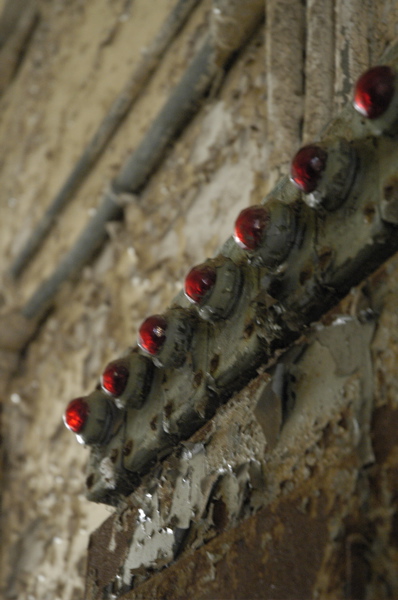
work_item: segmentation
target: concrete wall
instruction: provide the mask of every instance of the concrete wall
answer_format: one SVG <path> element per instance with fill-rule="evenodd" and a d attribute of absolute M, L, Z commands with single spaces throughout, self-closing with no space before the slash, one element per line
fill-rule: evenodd
<path fill-rule="evenodd" d="M 162 311 L 180 288 L 187 269 L 212 254 L 229 235 L 239 209 L 258 202 L 283 173 L 300 142 L 312 139 L 349 98 L 353 81 L 398 37 L 398 5 L 392 1 L 362 2 L 266 1 L 266 24 L 260 24 L 227 72 L 216 80 L 206 101 L 139 196 L 128 199 L 123 222 L 109 225 L 110 241 L 79 277 L 63 286 L 52 310 L 20 357 L 17 371 L 3 393 L 2 592 L 5 598 L 66 600 L 84 597 L 89 538 L 113 510 L 85 500 L 85 465 L 89 454 L 63 426 L 62 416 L 67 400 L 91 391 L 106 363 L 135 343 L 138 325 L 146 315 Z M 130 544 L 140 516 L 130 505 L 116 512 L 92 539 L 87 598 L 124 593 L 131 574 L 140 587 L 128 597 L 161 598 L 194 598 L 393 597 L 397 595 L 396 458 L 395 430 L 396 414 L 396 263 L 393 259 L 365 288 L 353 294 L 337 311 L 353 318 L 334 338 L 311 337 L 304 359 L 296 368 L 298 401 L 277 450 L 264 455 L 265 435 L 254 409 L 269 377 L 263 376 L 215 418 L 213 438 L 206 443 L 206 457 L 197 456 L 199 471 L 205 462 L 210 487 L 224 460 L 225 477 L 200 515 L 177 563 L 148 580 L 150 562 L 155 572 L 169 562 L 167 557 L 148 555 L 148 563 L 139 568 Z M 42 1 L 20 65 L 0 99 L 1 316 L 23 305 L 72 245 L 97 206 L 105 188 L 143 136 L 208 33 L 213 12 L 210 0 L 201 2 L 164 56 L 150 81 L 34 260 L 16 283 L 9 278 L 9 267 L 138 62 L 174 5 L 171 0 L 62 0 Z M 241 507 L 227 504 L 247 488 L 248 475 L 256 481 Z M 370 306 L 380 314 L 372 323 L 359 323 L 357 313 Z M 336 357 L 345 346 L 358 358 L 346 369 Z M 331 396 L 320 405 L 325 377 Z M 261 453 L 269 467 L 255 470 Z"/>

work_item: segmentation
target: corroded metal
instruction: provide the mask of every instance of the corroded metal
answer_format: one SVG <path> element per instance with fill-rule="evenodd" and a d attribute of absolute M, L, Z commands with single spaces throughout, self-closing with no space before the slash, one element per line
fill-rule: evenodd
<path fill-rule="evenodd" d="M 325 314 L 356 284 L 363 280 L 398 249 L 394 202 L 394 184 L 397 160 L 396 139 L 389 137 L 374 137 L 350 108 L 328 130 L 324 146 L 340 144 L 339 133 L 344 130 L 344 146 L 349 148 L 344 168 L 351 182 L 338 182 L 335 193 L 343 196 L 325 206 L 308 203 L 286 177 L 263 202 L 280 202 L 295 215 L 294 240 L 284 263 L 266 268 L 259 249 L 245 252 L 231 238 L 221 249 L 218 258 L 225 256 L 241 269 L 242 285 L 236 306 L 228 318 L 211 324 L 199 319 L 185 363 L 179 369 L 156 376 L 143 410 L 126 424 L 125 436 L 133 432 L 128 459 L 121 464 L 135 476 L 133 493 L 119 504 L 119 510 L 92 538 L 86 593 L 91 600 L 109 594 L 128 599 L 148 597 L 186 597 L 186 589 L 194 600 L 220 595 L 239 598 L 365 597 L 369 593 L 379 596 L 382 586 L 377 564 L 376 513 L 363 507 L 379 503 L 370 485 L 392 488 L 389 461 L 397 442 L 387 426 L 384 444 L 371 445 L 372 435 L 382 439 L 385 419 L 395 422 L 395 409 L 385 406 L 384 392 L 373 378 L 371 349 L 377 326 L 376 311 L 384 308 L 383 276 L 376 273 L 373 300 L 352 300 L 353 306 Z M 175 448 L 165 446 L 172 439 L 144 430 L 151 410 L 163 415 L 162 431 L 181 439 Z M 91 464 L 94 494 L 101 490 L 96 461 L 108 458 L 93 448 Z M 117 551 L 114 568 L 101 573 L 100 565 L 105 552 Z M 382 526 L 394 537 L 394 525 L 390 512 Z M 180 293 L 173 304 L 193 313 Z M 159 571 L 167 564 L 169 569 L 148 579 L 148 568 Z M 205 363 L 197 389 L 192 378 Z M 145 467 L 145 450 L 157 466 Z M 373 413 L 374 395 L 382 405 Z M 134 454 L 141 439 L 147 446 Z M 109 485 L 104 499 L 113 501 Z M 149 444 L 158 436 L 158 450 Z M 199 352 L 203 345 L 208 352 L 205 358 Z M 189 429 L 200 427 L 191 437 Z M 215 361 L 215 343 L 220 350 Z"/>
<path fill-rule="evenodd" d="M 126 406 L 123 415 L 123 423 L 108 445 L 92 446 L 88 473 L 88 499 L 116 505 L 127 491 L 132 491 L 154 462 L 167 455 L 179 441 L 187 439 L 213 415 L 218 407 L 253 378 L 260 367 L 272 363 L 276 352 L 287 348 L 312 323 L 317 320 L 347 294 L 351 287 L 361 281 L 398 249 L 398 231 L 395 224 L 384 219 L 385 188 L 396 174 L 398 155 L 395 137 L 371 135 L 367 123 L 349 106 L 329 129 L 322 143 L 324 148 L 331 148 L 332 158 L 327 159 L 339 164 L 332 154 L 344 147 L 344 172 L 349 182 L 333 183 L 334 202 L 325 207 L 311 208 L 290 180 L 285 176 L 264 201 L 264 206 L 280 206 L 293 216 L 284 226 L 291 227 L 292 241 L 285 260 L 271 267 L 264 264 L 263 254 L 271 251 L 267 233 L 258 249 L 246 252 L 231 238 L 223 245 L 216 260 L 231 260 L 241 272 L 241 285 L 234 308 L 228 318 L 209 323 L 192 305 L 182 292 L 176 297 L 169 312 L 178 312 L 178 319 L 189 323 L 190 336 L 181 345 L 171 329 L 168 353 L 179 352 L 175 362 L 169 357 L 166 363 L 155 357 L 156 370 L 146 399 L 139 410 Z M 104 462 L 112 466 L 112 477 L 103 477 L 101 467 Z M 276 235 L 271 226 L 268 235 Z M 392 195 L 390 210 L 395 203 Z M 119 450 L 116 458 L 114 448 Z"/>
<path fill-rule="evenodd" d="M 361 496 L 352 496 L 353 487 L 364 485 L 358 474 L 376 460 L 368 440 L 372 430 L 373 387 L 371 365 L 370 344 L 375 331 L 375 319 L 361 313 L 358 318 L 335 315 L 290 350 L 268 374 L 262 373 L 207 424 L 143 479 L 142 484 L 92 537 L 88 568 L 87 599 L 95 600 L 105 593 L 127 598 L 163 597 L 183 598 L 189 588 L 191 598 L 217 597 L 222 589 L 226 597 L 253 598 L 294 597 L 306 599 L 329 586 L 328 570 L 334 560 L 345 561 L 339 541 L 332 556 L 328 555 L 329 548 L 343 526 L 339 521 L 331 528 L 330 511 L 337 514 L 346 503 L 360 505 Z M 156 572 L 176 561 L 176 565 L 147 581 L 152 570 Z M 113 556 L 104 570 L 104 556 Z M 351 534 L 360 525 L 351 524 Z M 396 442 L 389 438 L 388 447 Z"/>

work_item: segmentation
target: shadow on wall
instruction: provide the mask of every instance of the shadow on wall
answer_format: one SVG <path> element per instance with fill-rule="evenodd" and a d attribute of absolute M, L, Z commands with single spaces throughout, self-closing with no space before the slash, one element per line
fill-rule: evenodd
<path fill-rule="evenodd" d="M 26 53 L 32 35 L 39 20 L 39 12 L 35 0 L 6 0 L 0 19 L 0 95 L 2 95 L 16 74 Z"/>

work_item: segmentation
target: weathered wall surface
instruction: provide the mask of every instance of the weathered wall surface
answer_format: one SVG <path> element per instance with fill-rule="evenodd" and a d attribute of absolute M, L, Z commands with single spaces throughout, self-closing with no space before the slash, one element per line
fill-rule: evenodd
<path fill-rule="evenodd" d="M 127 204 L 124 222 L 110 226 L 110 240 L 94 264 L 86 268 L 78 281 L 64 285 L 55 307 L 20 360 L 19 370 L 3 396 L 2 592 L 5 598 L 67 600 L 83 597 L 89 534 L 109 516 L 109 509 L 84 499 L 86 452 L 63 427 L 62 416 L 67 400 L 92 390 L 104 365 L 136 340 L 137 326 L 145 315 L 162 311 L 178 290 L 188 268 L 213 253 L 228 236 L 239 209 L 259 201 L 281 174 L 302 139 L 311 140 L 348 98 L 353 80 L 398 37 L 398 6 L 395 2 L 285 1 L 266 1 L 266 20 L 238 56 L 227 76 L 216 84 L 207 101 L 140 196 Z M 142 570 L 126 545 L 142 515 L 132 506 L 112 517 L 108 525 L 93 537 L 93 547 L 102 548 L 110 561 L 105 569 L 102 552 L 91 556 L 92 583 L 98 580 L 105 590 L 119 592 L 133 574 L 141 585 L 131 598 L 185 597 L 188 586 L 195 598 L 218 598 L 222 589 L 232 597 L 313 597 L 396 597 L 397 530 L 396 511 L 397 450 L 394 439 L 396 416 L 396 261 L 392 260 L 367 287 L 339 309 L 351 318 L 332 339 L 312 338 L 302 362 L 295 368 L 297 402 L 276 448 L 268 439 L 267 418 L 253 412 L 268 378 L 263 376 L 217 416 L 210 434 L 199 439 L 207 454 L 194 453 L 201 478 L 207 475 L 209 491 L 222 462 L 224 475 L 209 506 L 203 506 L 180 561 L 146 582 L 148 564 Z M 23 304 L 72 244 L 97 205 L 100 194 L 144 134 L 208 32 L 212 3 L 202 1 L 159 65 L 156 73 L 23 277 L 15 284 L 7 277 L 10 264 L 67 174 L 174 4 L 171 0 L 82 0 L 47 2 L 38 2 L 40 15 L 18 72 L 0 99 L 1 314 Z M 361 324 L 357 312 L 370 306 L 381 316 Z M 150 549 L 147 563 L 167 564 L 169 555 L 153 557 Z M 341 363 L 340 349 L 349 347 L 348 366 Z M 227 505 L 234 490 L 243 504 Z M 120 545 L 118 559 L 109 551 L 117 539 Z M 268 469 L 257 471 L 261 454 Z M 254 566 L 259 546 L 264 557 Z"/>

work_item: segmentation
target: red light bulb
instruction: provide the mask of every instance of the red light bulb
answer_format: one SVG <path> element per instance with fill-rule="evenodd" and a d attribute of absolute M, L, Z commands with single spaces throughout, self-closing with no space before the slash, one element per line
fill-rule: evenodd
<path fill-rule="evenodd" d="M 159 352 L 165 341 L 166 337 L 167 321 L 162 315 L 152 315 L 145 320 L 141 325 L 139 329 L 138 343 L 140 347 L 151 355 L 155 355 Z"/>
<path fill-rule="evenodd" d="M 126 387 L 129 376 L 129 370 L 123 360 L 115 360 L 108 364 L 102 375 L 102 381 L 101 381 L 103 389 L 116 397 L 122 395 Z"/>
<path fill-rule="evenodd" d="M 87 403 L 84 398 L 76 398 L 69 403 L 64 414 L 64 422 L 67 427 L 73 432 L 77 434 L 81 432 L 85 425 L 89 414 L 89 407 Z"/>
<path fill-rule="evenodd" d="M 268 210 L 264 207 L 260 206 L 253 206 L 242 210 L 235 221 L 234 236 L 235 242 L 242 248 L 246 250 L 254 250 L 260 245 L 266 228 L 269 223 L 270 217 Z"/>
<path fill-rule="evenodd" d="M 193 267 L 186 276 L 184 285 L 185 293 L 190 300 L 196 303 L 200 302 L 214 286 L 216 279 L 216 271 L 214 267 L 205 264 Z"/>
<path fill-rule="evenodd" d="M 357 81 L 354 92 L 354 108 L 361 114 L 367 118 L 372 119 L 378 118 L 385 113 L 389 106 L 393 97 L 395 89 L 394 82 L 395 77 L 392 69 L 387 66 L 377 66 L 365 72 Z"/>
<path fill-rule="evenodd" d="M 323 173 L 326 167 L 327 157 L 327 152 L 320 147 L 315 145 L 309 145 L 301 148 L 294 157 L 291 164 L 291 179 L 296 186 L 305 193 L 308 194 L 316 190 Z"/>

